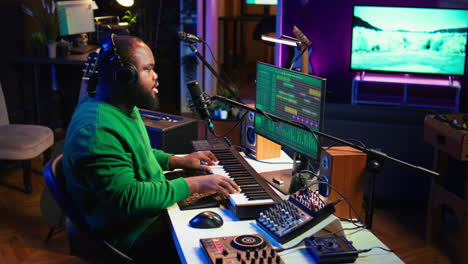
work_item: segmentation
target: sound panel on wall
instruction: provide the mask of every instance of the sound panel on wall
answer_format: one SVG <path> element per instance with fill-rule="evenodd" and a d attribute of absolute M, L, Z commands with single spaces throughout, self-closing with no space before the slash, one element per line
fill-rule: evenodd
<path fill-rule="evenodd" d="M 328 148 L 323 148 L 320 160 L 320 178 L 326 181 L 344 195 L 359 215 L 360 219 L 364 221 L 363 199 L 365 186 L 365 178 L 364 174 L 366 165 L 367 155 L 361 151 L 347 146 L 335 146 Z M 353 212 L 350 216 L 350 209 L 348 204 L 344 201 L 335 206 L 336 211 L 335 215 L 342 218 L 350 219 L 358 217 Z M 319 184 L 319 193 L 327 197 L 329 202 L 333 202 L 342 199 L 340 195 L 325 184 Z"/>
<path fill-rule="evenodd" d="M 281 151 L 281 145 L 277 144 L 270 140 L 255 133 L 254 123 L 255 113 L 253 112 L 248 112 L 246 118 L 244 119 L 241 131 L 241 144 L 244 148 L 247 155 L 257 160 L 261 160 L 275 158 L 280 157 Z M 252 104 L 248 106 L 253 106 Z"/>

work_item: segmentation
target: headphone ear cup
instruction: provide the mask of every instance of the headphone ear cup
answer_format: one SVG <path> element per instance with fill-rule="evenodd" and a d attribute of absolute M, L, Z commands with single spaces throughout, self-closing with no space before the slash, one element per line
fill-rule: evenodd
<path fill-rule="evenodd" d="M 136 83 L 138 76 L 137 70 L 133 64 L 128 63 L 124 62 L 123 67 L 118 65 L 114 68 L 113 77 L 114 81 L 115 81 L 120 84 L 128 85 L 132 85 Z"/>
<path fill-rule="evenodd" d="M 138 72 L 136 67 L 132 64 L 121 59 L 117 52 L 113 38 L 114 34 L 112 34 L 110 38 L 105 40 L 102 45 L 102 51 L 108 58 L 109 63 L 112 65 L 112 81 L 119 84 L 124 85 L 132 85 L 136 83 L 138 79 Z"/>

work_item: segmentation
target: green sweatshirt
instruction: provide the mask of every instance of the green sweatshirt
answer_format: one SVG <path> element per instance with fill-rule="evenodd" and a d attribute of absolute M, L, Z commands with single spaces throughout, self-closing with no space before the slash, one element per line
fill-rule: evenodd
<path fill-rule="evenodd" d="M 127 250 L 141 233 L 156 219 L 160 211 L 189 196 L 189 189 L 186 180 L 182 178 L 168 181 L 164 175 L 162 170 L 169 170 L 169 158 L 171 154 L 151 148 L 147 132 L 138 110 L 136 106 L 130 114 L 107 103 L 99 101 L 93 98 L 86 97 L 81 100 L 74 113 L 68 128 L 65 141 L 63 161 L 67 190 L 78 207 L 80 212 L 92 228 L 103 233 L 106 238 L 115 246 L 123 250 Z"/>

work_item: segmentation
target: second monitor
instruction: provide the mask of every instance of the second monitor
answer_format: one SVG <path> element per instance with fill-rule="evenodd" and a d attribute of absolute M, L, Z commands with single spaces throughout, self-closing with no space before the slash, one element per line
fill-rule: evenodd
<path fill-rule="evenodd" d="M 302 124 L 315 131 L 322 131 L 323 127 L 323 122 L 326 86 L 326 79 L 290 70 L 264 63 L 258 61 L 257 65 L 256 88 L 256 107 L 264 112 L 269 113 L 290 121 L 294 121 Z M 264 116 L 255 114 L 255 132 L 273 141 L 294 152 L 300 159 L 300 166 L 292 171 L 290 170 L 277 173 L 270 173 L 262 174 L 268 181 L 283 192 L 286 193 L 289 188 L 287 185 L 291 178 L 292 174 L 301 170 L 311 168 L 316 171 L 319 166 L 320 154 L 321 150 L 319 140 L 313 133 L 291 125 L 279 122 L 275 122 Z M 285 183 L 285 186 L 280 186 L 272 180 L 275 177 L 282 177 Z"/>

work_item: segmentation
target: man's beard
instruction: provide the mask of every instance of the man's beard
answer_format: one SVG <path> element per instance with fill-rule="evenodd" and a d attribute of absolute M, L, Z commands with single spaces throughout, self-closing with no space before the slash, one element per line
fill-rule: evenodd
<path fill-rule="evenodd" d="M 159 101 L 157 95 L 153 98 L 153 96 L 152 92 L 146 89 L 142 86 L 140 84 L 136 84 L 135 87 L 133 87 L 131 95 L 133 101 L 137 107 L 142 108 L 149 110 L 155 110 L 159 109 Z"/>

